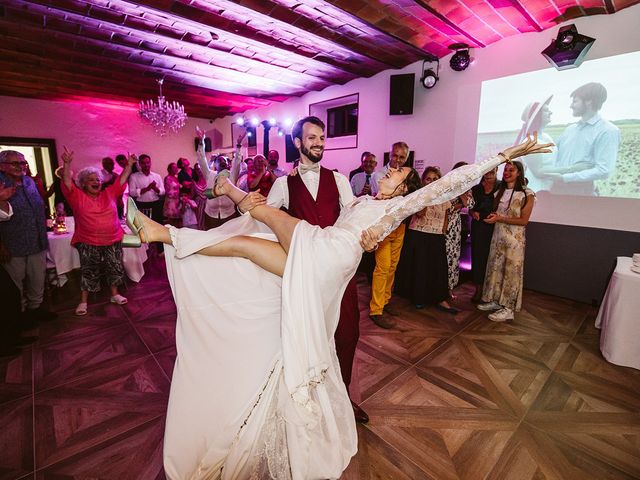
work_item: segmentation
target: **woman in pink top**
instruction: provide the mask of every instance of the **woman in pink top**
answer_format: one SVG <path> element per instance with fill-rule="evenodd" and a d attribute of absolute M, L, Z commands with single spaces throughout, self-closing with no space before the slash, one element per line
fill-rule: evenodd
<path fill-rule="evenodd" d="M 124 272 L 122 261 L 122 248 L 121 241 L 125 233 L 120 225 L 117 210 L 117 201 L 124 192 L 133 164 L 137 160 L 133 154 L 129 156 L 127 165 L 117 180 L 102 191 L 100 170 L 94 167 L 86 167 L 77 174 L 77 186 L 73 183 L 70 165 L 73 159 L 73 152 L 69 152 L 66 148 L 62 156 L 64 166 L 62 188 L 63 193 L 73 210 L 75 219 L 75 231 L 71 242 L 79 252 L 81 268 L 81 300 L 75 311 L 76 315 L 86 315 L 89 292 L 98 292 L 100 288 L 100 275 L 104 274 L 111 291 L 110 302 L 121 305 L 127 303 L 127 299 L 118 293 L 118 285 L 122 284 Z"/>

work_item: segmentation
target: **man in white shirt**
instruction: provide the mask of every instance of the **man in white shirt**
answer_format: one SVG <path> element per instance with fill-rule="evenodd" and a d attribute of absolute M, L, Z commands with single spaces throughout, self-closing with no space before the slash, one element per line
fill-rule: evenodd
<path fill-rule="evenodd" d="M 361 161 L 361 167 L 363 171 L 354 175 L 351 179 L 351 185 L 353 193 L 356 196 L 370 195 L 375 196 L 378 192 L 378 188 L 376 179 L 373 175 L 377 164 L 376 156 L 370 152 L 364 152 Z"/>
<path fill-rule="evenodd" d="M 598 195 L 594 181 L 607 179 L 613 174 L 616 165 L 620 142 L 620 131 L 618 127 L 601 116 L 599 112 L 607 98 L 607 90 L 601 83 L 591 82 L 580 87 L 571 93 L 572 102 L 570 107 L 574 117 L 580 117 L 579 121 L 568 126 L 556 142 L 557 154 L 554 167 L 550 168 L 546 176 L 554 182 L 551 188 L 551 193 L 593 196 Z"/>
<path fill-rule="evenodd" d="M 204 228 L 207 230 L 218 227 L 227 221 L 237 216 L 236 207 L 234 203 L 226 196 L 221 196 L 211 199 L 207 199 L 204 212 Z M 222 155 L 217 156 L 214 162 L 214 170 L 208 165 L 203 144 L 205 133 L 198 128 L 197 131 L 201 141 L 201 146 L 198 150 L 198 163 L 207 180 L 207 188 L 213 188 L 219 172 L 228 168 L 228 159 Z M 238 138 L 236 142 L 236 149 L 231 164 L 230 181 L 235 184 L 239 175 L 240 166 L 242 162 L 242 141 L 246 134 L 245 130 Z"/>
<path fill-rule="evenodd" d="M 163 197 L 165 193 L 163 178 L 158 174 L 151 171 L 151 160 L 148 154 L 140 155 L 138 163 L 140 168 L 139 172 L 131 174 L 129 181 L 129 195 L 135 200 L 136 204 L 140 210 L 146 210 L 146 213 L 151 213 L 150 217 L 161 224 L 163 221 L 162 209 L 163 205 Z"/>
<path fill-rule="evenodd" d="M 345 176 L 320 166 L 324 150 L 324 124 L 319 118 L 310 116 L 302 119 L 295 124 L 292 130 L 292 136 L 294 143 L 300 152 L 300 162 L 297 175 L 291 175 L 277 178 L 270 191 L 267 203 L 277 208 L 285 207 L 291 215 L 323 228 L 334 224 L 342 207 L 354 200 L 349 182 Z M 351 379 L 352 366 L 359 335 L 359 313 L 356 284 L 352 278 L 343 296 L 340 313 L 340 319 L 335 334 L 336 351 L 340 364 L 343 380 L 348 390 Z M 368 416 L 359 406 L 352 402 L 355 417 L 358 422 L 364 423 L 368 422 Z"/>

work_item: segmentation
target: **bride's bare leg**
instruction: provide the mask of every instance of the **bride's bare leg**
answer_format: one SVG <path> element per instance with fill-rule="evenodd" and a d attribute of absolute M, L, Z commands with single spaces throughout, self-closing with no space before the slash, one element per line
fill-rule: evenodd
<path fill-rule="evenodd" d="M 263 239 L 245 236 L 236 236 L 202 249 L 196 253 L 209 256 L 232 257 L 239 257 L 248 259 L 265 270 L 279 276 L 283 276 L 287 255 L 279 243 Z M 138 219 L 144 226 L 144 233 L 141 237 L 142 242 L 161 242 L 172 246 L 169 229 L 138 212 Z"/>
<path fill-rule="evenodd" d="M 253 218 L 265 224 L 271 229 L 278 239 L 279 243 L 287 254 L 289 251 L 290 245 L 294 230 L 300 220 L 291 216 L 282 210 L 266 205 L 261 205 L 253 208 L 250 213 Z"/>
<path fill-rule="evenodd" d="M 280 244 L 276 242 L 254 237 L 244 236 L 236 236 L 214 245 L 206 247 L 196 253 L 209 256 L 236 257 L 245 258 L 269 272 L 281 277 L 283 276 L 287 255 Z"/>
<path fill-rule="evenodd" d="M 277 237 L 280 244 L 286 253 L 288 253 L 292 236 L 295 228 L 300 220 L 291 216 L 279 209 L 266 205 L 261 205 L 253 208 L 250 212 L 251 216 L 257 220 L 267 225 Z M 240 203 L 247 194 L 234 185 L 225 178 L 221 180 L 220 184 L 216 193 L 227 195 L 236 205 Z"/>

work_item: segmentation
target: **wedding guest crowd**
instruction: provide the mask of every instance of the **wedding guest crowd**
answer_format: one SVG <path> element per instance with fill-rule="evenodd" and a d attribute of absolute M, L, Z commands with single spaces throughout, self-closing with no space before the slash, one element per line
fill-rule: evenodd
<path fill-rule="evenodd" d="M 20 323 L 4 323 L 0 352 L 10 351 L 25 339 L 19 333 L 55 316 L 43 306 L 47 242 L 45 226 L 46 200 L 55 193 L 56 209 L 76 218 L 72 243 L 79 252 L 81 267 L 81 295 L 75 314 L 84 316 L 88 310 L 89 293 L 99 291 L 103 275 L 110 290 L 110 302 L 123 305 L 128 300 L 118 292 L 123 282 L 122 249 L 124 205 L 128 193 L 140 209 L 153 219 L 179 227 L 206 229 L 217 227 L 240 214 L 228 196 L 210 198 L 207 192 L 214 187 L 218 175 L 223 174 L 247 193 L 255 192 L 285 206 L 289 204 L 289 176 L 279 165 L 278 150 L 269 150 L 266 158 L 260 154 L 243 159 L 242 144 L 246 132 L 237 138 L 234 153 L 214 155 L 210 163 L 201 144 L 194 166 L 186 156 L 169 163 L 164 179 L 154 171 L 151 157 L 119 154 L 102 158 L 98 166 L 82 168 L 74 177 L 70 167 L 73 157 L 66 149 L 53 183 L 47 189 L 38 173 L 32 175 L 22 154 L 11 150 L 0 152 L 0 253 L 2 289 L 13 299 Z M 497 180 L 497 170 L 486 173 L 478 185 L 450 202 L 425 208 L 403 223 L 372 251 L 370 258 L 375 257 L 371 286 L 369 317 L 377 326 L 387 329 L 396 327 L 395 315 L 389 304 L 393 291 L 409 299 L 418 310 L 430 306 L 454 316 L 461 310 L 452 303 L 456 298 L 454 290 L 458 284 L 462 226 L 461 211 L 468 209 L 471 219 L 472 280 L 476 290 L 472 298 L 493 322 L 512 320 L 521 307 L 525 236 L 525 228 L 534 205 L 534 194 L 527 186 L 524 166 L 518 161 L 505 165 L 502 183 Z M 349 173 L 349 193 L 356 197 L 378 195 L 378 179 L 408 163 L 410 151 L 406 142 L 396 142 L 390 147 L 388 164 L 379 169 L 376 155 L 369 151 L 362 152 L 359 167 Z M 308 171 L 320 172 L 320 166 L 306 163 L 295 168 L 293 175 L 301 175 L 304 184 L 316 177 L 307 175 Z M 438 167 L 427 167 L 421 175 L 424 186 L 443 176 Z M 340 199 L 347 198 L 340 175 L 336 179 Z M 534 119 L 544 113 L 548 101 L 535 106 Z M 276 184 L 281 176 L 287 181 Z M 301 195 L 299 187 L 292 195 Z M 466 164 L 460 161 L 454 169 Z"/>

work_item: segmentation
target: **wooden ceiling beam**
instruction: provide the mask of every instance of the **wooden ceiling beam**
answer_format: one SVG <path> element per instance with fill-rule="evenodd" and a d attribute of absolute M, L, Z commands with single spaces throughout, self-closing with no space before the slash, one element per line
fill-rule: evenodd
<path fill-rule="evenodd" d="M 521 2 L 517 0 L 510 0 L 513 6 L 522 16 L 536 31 L 540 32 L 544 30 L 540 24 L 537 21 L 529 12 Z"/>
<path fill-rule="evenodd" d="M 47 30 L 36 29 L 32 26 L 9 24 L 9 33 L 15 35 L 21 32 L 32 31 L 41 34 L 35 36 L 45 45 L 54 44 L 61 39 L 71 40 L 76 45 L 83 45 L 103 49 L 102 55 L 109 57 L 111 61 L 122 66 L 137 65 L 143 68 L 150 74 L 155 74 L 156 78 L 165 77 L 172 77 L 179 83 L 197 86 L 214 90 L 219 90 L 242 95 L 267 98 L 284 94 L 295 95 L 303 95 L 307 90 L 300 88 L 293 91 L 287 91 L 272 82 L 258 77 L 253 79 L 258 86 L 249 85 L 250 76 L 231 81 L 199 73 L 192 72 L 188 61 L 156 53 L 141 51 L 133 48 L 120 45 L 116 46 L 104 41 L 79 37 L 64 33 L 58 32 L 53 33 Z M 216 73 L 218 77 L 224 77 L 224 69 L 216 67 L 210 67 L 207 73 Z M 0 21 L 0 26 L 6 26 L 5 22 Z M 24 38 L 34 38 L 34 35 L 30 37 L 25 35 Z"/>
<path fill-rule="evenodd" d="M 415 0 L 416 4 L 417 4 L 447 25 L 450 28 L 466 38 L 471 43 L 470 47 L 478 47 L 482 48 L 486 46 L 484 43 L 477 39 L 454 23 L 445 16 L 440 13 L 435 9 L 428 4 L 426 0 Z"/>
<path fill-rule="evenodd" d="M 203 2 L 180 0 L 170 2 L 154 0 L 135 1 L 135 5 L 141 5 L 195 22 L 201 25 L 255 40 L 265 45 L 312 59 L 319 55 L 323 58 L 322 62 L 360 76 L 368 76 L 382 69 L 404 66 L 401 60 L 405 54 L 399 46 L 381 49 L 364 39 L 348 35 L 333 26 L 325 26 L 296 12 L 294 8 L 287 8 L 272 0 L 262 0 L 258 3 L 245 1 L 233 2 L 219 0 L 214 4 Z M 288 37 L 281 34 L 286 30 L 306 36 L 310 33 L 319 38 L 317 42 L 303 44 L 295 35 Z M 254 24 L 266 20 L 275 24 L 273 30 L 265 32 L 253 27 Z M 246 10 L 246 15 L 239 15 L 240 19 L 222 14 L 231 7 Z M 340 55 L 336 55 L 339 50 L 346 50 Z M 256 20 L 252 21 L 252 15 Z"/>
<path fill-rule="evenodd" d="M 292 85 L 280 80 L 237 71 L 214 65 L 202 63 L 190 60 L 190 55 L 176 48 L 172 49 L 163 49 L 162 53 L 152 49 L 145 43 L 139 46 L 134 46 L 122 42 L 118 44 L 104 38 L 111 35 L 107 29 L 102 30 L 92 27 L 83 27 L 82 36 L 67 32 L 60 29 L 48 28 L 35 24 L 35 19 L 31 25 L 23 24 L 19 26 L 12 24 L 14 32 L 29 28 L 41 32 L 52 32 L 59 38 L 71 40 L 102 48 L 107 54 L 129 62 L 147 64 L 166 71 L 182 72 L 192 78 L 199 78 L 201 84 L 208 85 L 212 88 L 243 94 L 274 95 L 287 94 L 300 95 L 311 89 L 324 88 L 333 84 L 317 78 L 314 83 Z"/>
<path fill-rule="evenodd" d="M 10 37 L 0 37 L 3 41 L 0 50 L 4 52 L 3 56 L 20 65 L 28 62 L 35 63 L 52 59 L 72 71 L 78 68 L 92 69 L 99 78 L 105 78 L 120 76 L 132 84 L 132 80 L 136 80 L 152 91 L 158 91 L 155 82 L 151 81 L 155 76 L 149 74 L 148 67 L 136 64 L 124 63 L 105 57 L 96 57 L 78 50 L 69 49 L 51 42 L 46 46 L 40 45 L 36 42 Z M 165 92 L 175 92 L 183 95 L 187 90 L 192 94 L 203 97 L 210 96 L 223 96 L 232 104 L 253 106 L 257 108 L 271 104 L 272 100 L 257 97 L 242 95 L 219 91 L 181 83 L 171 75 L 167 75 L 168 82 L 164 85 Z"/>
<path fill-rule="evenodd" d="M 151 21 L 141 22 L 141 18 L 131 16 L 131 9 L 117 9 L 127 2 L 119 0 L 110 0 L 108 9 L 95 6 L 90 0 L 69 0 L 65 3 L 42 0 L 31 0 L 31 8 L 39 8 L 38 13 L 57 19 L 56 27 L 63 23 L 81 25 L 89 18 L 102 29 L 110 30 L 112 42 L 147 49 L 152 43 L 162 47 L 162 54 L 166 51 L 185 50 L 192 54 L 192 59 L 206 65 L 221 66 L 230 70 L 249 74 L 253 71 L 259 71 L 261 76 L 297 87 L 322 81 L 327 83 L 322 88 L 337 83 L 335 79 L 349 80 L 356 78 L 356 74 L 339 70 L 335 67 L 330 67 L 301 56 L 297 56 L 304 64 L 300 68 L 292 69 L 249 56 L 235 54 L 235 49 L 219 49 L 207 31 L 208 39 L 202 36 L 202 30 L 207 27 L 198 25 L 198 29 L 184 30 L 180 27 L 172 27 Z M 25 0 L 7 0 L 7 4 L 20 5 Z M 296 55 L 289 55 L 289 62 L 294 64 Z M 176 19 L 172 18 L 165 21 L 176 24 Z M 145 10 L 136 3 L 143 16 Z M 305 71 L 313 71 L 313 76 Z M 53 28 L 49 21 L 48 28 Z M 134 18 L 139 21 L 131 23 Z"/>
<path fill-rule="evenodd" d="M 65 84 L 52 78 L 47 85 L 37 84 L 26 74 L 14 77 L 15 74 L 10 74 L 0 86 L 0 94 L 56 101 L 70 100 L 88 102 L 114 102 L 128 104 L 131 99 L 96 88 L 92 86 L 84 88 L 80 93 L 77 86 Z M 220 118 L 240 112 L 230 108 L 211 107 L 202 105 L 198 107 L 192 107 L 187 111 L 188 117 L 210 119 Z"/>
<path fill-rule="evenodd" d="M 59 79 L 71 83 L 82 85 L 82 91 L 87 87 L 95 87 L 106 93 L 111 93 L 127 101 L 137 103 L 142 100 L 155 99 L 158 95 L 158 89 L 150 83 L 142 85 L 132 85 L 131 78 L 126 75 L 118 75 L 91 67 L 84 67 L 66 62 L 57 58 L 42 60 L 37 63 L 23 61 L 19 63 L 4 51 L 0 50 L 0 69 L 7 74 L 27 75 L 32 79 L 42 78 L 42 82 Z M 205 94 L 195 94 L 191 92 L 180 92 L 168 87 L 163 92 L 168 99 L 178 101 L 184 105 L 189 110 L 203 106 L 214 108 L 230 108 L 236 111 L 242 111 L 259 105 L 248 102 L 241 102 L 218 96 L 224 92 L 209 92 Z"/>

